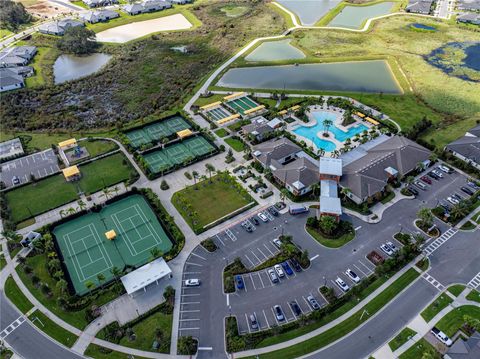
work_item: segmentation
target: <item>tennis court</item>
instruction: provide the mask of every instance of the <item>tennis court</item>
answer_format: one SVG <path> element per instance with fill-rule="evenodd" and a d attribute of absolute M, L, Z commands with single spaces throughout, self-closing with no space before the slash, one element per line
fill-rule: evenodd
<path fill-rule="evenodd" d="M 144 155 L 143 157 L 149 168 L 153 173 L 159 173 L 169 169 L 175 165 L 179 165 L 183 163 L 188 159 L 192 159 L 210 153 L 216 149 L 202 136 L 195 136 L 187 139 L 179 143 L 174 144 L 162 149 L 157 150 Z"/>
<path fill-rule="evenodd" d="M 242 115 L 248 110 L 254 108 L 258 106 L 258 104 L 247 96 L 242 97 L 238 98 L 228 101 L 227 104 L 238 113 Z"/>
<path fill-rule="evenodd" d="M 224 109 L 220 107 L 218 107 L 207 111 L 206 114 L 209 118 L 215 121 L 217 121 L 227 117 L 230 116 L 230 113 L 229 113 Z"/>
<path fill-rule="evenodd" d="M 187 123 L 185 119 L 179 116 L 174 116 L 138 129 L 126 132 L 125 134 L 129 140 L 132 146 L 136 148 L 141 146 L 152 142 L 157 141 L 165 137 L 168 137 L 182 130 L 191 128 L 191 126 Z"/>
<path fill-rule="evenodd" d="M 85 282 L 91 281 L 97 286 L 103 284 L 98 281 L 98 275 L 103 274 L 107 283 L 113 276 L 110 270 L 115 266 L 121 270 L 126 266 L 138 267 L 152 260 L 150 251 L 156 247 L 165 254 L 171 249 L 172 244 L 146 200 L 140 195 L 132 195 L 109 205 L 97 213 L 90 213 L 57 226 L 53 232 L 59 247 L 76 293 L 81 295 L 88 292 Z M 112 240 L 107 240 L 105 233 L 112 230 L 116 232 L 116 238 Z"/>

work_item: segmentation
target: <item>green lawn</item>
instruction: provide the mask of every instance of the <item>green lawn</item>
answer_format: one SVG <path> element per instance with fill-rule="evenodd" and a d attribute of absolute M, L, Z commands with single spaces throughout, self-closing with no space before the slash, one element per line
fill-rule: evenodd
<path fill-rule="evenodd" d="M 431 320 L 441 311 L 445 308 L 451 303 L 453 302 L 453 299 L 449 296 L 447 294 L 443 293 L 421 313 L 422 318 L 428 323 Z"/>
<path fill-rule="evenodd" d="M 466 297 L 466 299 L 480 303 L 480 292 L 476 290 L 472 290 Z"/>
<path fill-rule="evenodd" d="M 56 47 L 38 46 L 37 49 L 37 53 L 29 65 L 33 67 L 35 72 L 34 76 L 27 77 L 25 81 L 26 87 L 38 87 L 46 84 L 52 77 L 52 71 L 51 66 L 59 55 L 59 51 Z"/>
<path fill-rule="evenodd" d="M 475 225 L 472 221 L 468 221 L 462 225 L 460 229 L 463 230 L 471 230 L 475 228 L 476 228 L 476 223 Z"/>
<path fill-rule="evenodd" d="M 120 153 L 88 163 L 80 167 L 82 178 L 76 182 L 66 182 L 62 174 L 52 176 L 7 192 L 6 196 L 12 215 L 12 220 L 16 223 L 20 222 L 24 220 L 78 199 L 78 191 L 90 194 L 120 182 L 126 181 L 134 170 L 128 161 L 126 165 L 123 164 L 124 155 Z"/>
<path fill-rule="evenodd" d="M 416 334 L 416 331 L 407 327 L 406 327 L 393 339 L 388 343 L 392 351 L 394 351 L 400 347 L 404 344 L 412 337 Z"/>
<path fill-rule="evenodd" d="M 97 359 L 129 359 L 133 358 L 130 355 L 123 353 L 115 351 L 111 351 L 108 349 L 94 344 L 90 344 L 86 350 L 84 354 L 85 355 L 92 358 Z M 146 359 L 139 356 L 135 355 L 135 359 Z"/>
<path fill-rule="evenodd" d="M 458 297 L 465 288 L 465 285 L 461 285 L 459 284 L 457 285 L 453 285 L 448 288 L 448 291 L 456 297 Z"/>
<path fill-rule="evenodd" d="M 208 97 L 200 97 L 195 101 L 194 105 L 201 107 L 206 105 L 220 101 L 223 101 L 223 98 L 227 95 L 223 94 L 214 94 Z"/>
<path fill-rule="evenodd" d="M 428 358 L 436 359 L 440 357 L 433 346 L 424 339 L 423 338 L 416 343 L 416 344 L 411 347 L 405 352 L 398 357 L 401 359 L 419 359 L 423 357 L 423 353 L 428 352 L 434 354 L 435 356 L 430 357 L 430 355 Z"/>
<path fill-rule="evenodd" d="M 212 177 L 211 183 L 208 179 L 177 192 L 172 197 L 172 202 L 185 220 L 196 231 L 200 230 L 205 226 L 255 201 L 235 180 L 232 176 L 228 176 L 226 182 L 221 175 Z M 197 216 L 196 223 L 194 223 L 195 219 L 188 215 L 195 214 L 196 211 Z"/>
<path fill-rule="evenodd" d="M 243 151 L 245 148 L 245 147 L 244 143 L 237 139 L 233 138 L 226 138 L 225 141 L 234 151 L 239 152 Z"/>
<path fill-rule="evenodd" d="M 95 157 L 117 149 L 118 147 L 113 141 L 103 140 L 87 140 L 79 143 L 79 145 L 86 148 L 90 156 L 91 157 Z"/>
<path fill-rule="evenodd" d="M 355 233 L 348 233 L 344 234 L 340 237 L 337 239 L 333 239 L 325 238 L 322 234 L 315 230 L 309 227 L 306 227 L 307 232 L 318 242 L 323 245 L 330 248 L 337 248 L 341 247 L 349 242 L 355 238 Z"/>
<path fill-rule="evenodd" d="M 417 271 L 411 268 L 396 280 L 382 292 L 354 314 L 345 320 L 321 334 L 295 345 L 283 349 L 270 352 L 259 356 L 261 358 L 283 358 L 281 359 L 295 358 L 307 354 L 324 347 L 351 332 L 368 319 L 380 310 L 401 291 L 416 279 L 420 275 Z M 363 315 L 364 311 L 369 312 L 368 316 Z"/>
<path fill-rule="evenodd" d="M 9 30 L 5 29 L 0 29 L 0 38 L 6 37 L 11 35 L 14 33 Z"/>
<path fill-rule="evenodd" d="M 152 351 L 152 344 L 155 339 L 155 333 L 157 328 L 160 328 L 163 332 L 163 338 L 158 352 L 170 354 L 170 345 L 172 326 L 173 314 L 164 314 L 159 311 L 131 327 L 136 335 L 136 340 L 130 341 L 126 335 L 121 340 L 119 344 L 128 347 L 146 351 Z"/>
<path fill-rule="evenodd" d="M 222 128 L 220 128 L 214 132 L 216 133 L 215 134 L 220 137 L 222 138 L 227 136 L 229 133 L 226 129 Z"/>
<path fill-rule="evenodd" d="M 1 270 L 5 267 L 7 263 L 3 254 L 0 254 L 0 270 Z"/>
<path fill-rule="evenodd" d="M 31 314 L 29 318 L 40 330 L 44 332 L 49 336 L 56 340 L 67 347 L 72 347 L 78 338 L 75 334 L 71 333 L 60 326 L 54 322 L 37 309 L 35 312 Z"/>
<path fill-rule="evenodd" d="M 442 318 L 435 326 L 445 333 L 447 336 L 452 337 L 460 328 L 464 323 L 463 317 L 466 315 L 473 317 L 480 320 L 480 307 L 469 305 L 465 305 L 454 309 Z"/>
<path fill-rule="evenodd" d="M 5 287 L 4 288 L 5 294 L 10 300 L 22 313 L 26 313 L 33 308 L 33 305 L 23 293 L 15 282 L 11 275 L 7 279 L 5 283 Z"/>

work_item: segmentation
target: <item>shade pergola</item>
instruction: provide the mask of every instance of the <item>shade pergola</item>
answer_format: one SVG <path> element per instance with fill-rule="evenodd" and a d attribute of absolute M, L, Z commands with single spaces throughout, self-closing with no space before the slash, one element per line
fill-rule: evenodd
<path fill-rule="evenodd" d="M 159 258 L 127 274 L 121 278 L 122 283 L 126 290 L 127 294 L 131 295 L 136 292 L 142 289 L 146 292 L 146 287 L 154 282 L 158 284 L 158 280 L 170 275 L 172 273 L 171 270 L 163 258 Z"/>
<path fill-rule="evenodd" d="M 80 171 L 78 167 L 75 165 L 66 168 L 62 170 L 64 176 L 67 181 L 79 175 L 80 175 Z"/>
<path fill-rule="evenodd" d="M 182 139 L 184 138 L 192 135 L 192 131 L 189 129 L 185 129 L 180 131 L 179 131 L 176 133 L 179 138 Z"/>

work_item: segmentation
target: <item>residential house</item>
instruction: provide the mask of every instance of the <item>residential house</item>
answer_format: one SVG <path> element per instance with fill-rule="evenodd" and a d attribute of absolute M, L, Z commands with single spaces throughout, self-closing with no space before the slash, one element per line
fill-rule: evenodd
<path fill-rule="evenodd" d="M 409 2 L 405 9 L 406 13 L 407 12 L 422 14 L 430 14 L 434 1 L 432 0 L 409 0 Z"/>
<path fill-rule="evenodd" d="M 10 71 L 2 71 L 0 74 L 0 92 L 3 92 L 21 88 L 24 87 L 24 80 L 23 76 L 14 74 Z"/>
<path fill-rule="evenodd" d="M 62 19 L 62 20 L 46 23 L 39 26 L 39 32 L 45 34 L 63 36 L 65 32 L 68 28 L 75 27 L 84 26 L 84 23 L 80 21 L 72 19 Z"/>
<path fill-rule="evenodd" d="M 106 10 L 88 11 L 90 12 L 80 14 L 79 17 L 83 20 L 87 22 L 92 23 L 105 22 L 118 17 L 121 16 L 116 11 L 110 10 L 104 9 Z"/>
<path fill-rule="evenodd" d="M 14 47 L 8 48 L 0 52 L 0 67 L 4 68 L 5 67 L 12 67 L 23 66 L 27 64 L 34 56 L 37 52 L 37 48 L 34 46 L 18 46 Z"/>
<path fill-rule="evenodd" d="M 463 13 L 456 17 L 457 22 L 474 24 L 475 25 L 480 25 L 480 14 L 478 13 Z"/>
<path fill-rule="evenodd" d="M 193 0 L 170 0 L 171 3 L 175 4 L 179 4 L 183 5 L 189 3 L 193 3 Z"/>
<path fill-rule="evenodd" d="M 344 154 L 340 157 L 343 162 L 343 174 L 340 183 L 341 187 L 349 189 L 348 197 L 358 204 L 380 197 L 386 189 L 387 185 L 407 175 L 414 170 L 418 168 L 419 163 L 423 163 L 428 160 L 431 154 L 429 150 L 409 139 L 399 136 L 390 137 L 385 135 L 382 135 L 377 138 L 350 151 Z"/>
<path fill-rule="evenodd" d="M 458 158 L 470 164 L 476 168 L 480 170 L 480 125 L 478 125 L 471 129 L 462 137 L 448 144 L 445 148 L 445 150 L 451 153 Z"/>
<path fill-rule="evenodd" d="M 160 0 L 145 0 L 142 4 L 144 8 L 143 12 L 151 12 L 160 11 L 172 7 L 171 3 L 166 1 Z"/>
<path fill-rule="evenodd" d="M 454 343 L 447 351 L 443 358 L 446 359 L 476 359 L 480 358 L 480 333 L 476 331 L 467 340 L 463 340 L 461 336 Z"/>
<path fill-rule="evenodd" d="M 476 0 L 458 0 L 456 6 L 456 7 L 458 10 L 469 11 L 480 11 L 480 1 Z"/>
<path fill-rule="evenodd" d="M 91 8 L 98 7 L 106 6 L 116 4 L 118 4 L 118 0 L 83 0 L 84 3 Z"/>
<path fill-rule="evenodd" d="M 0 68 L 0 73 L 11 74 L 11 73 L 25 77 L 33 76 L 34 72 L 34 71 L 33 67 L 29 66 L 16 66 L 18 67 Z"/>
<path fill-rule="evenodd" d="M 137 15 L 143 13 L 144 9 L 143 5 L 142 5 L 138 3 L 134 3 L 132 4 L 128 4 L 123 7 L 123 10 L 130 15 Z"/>

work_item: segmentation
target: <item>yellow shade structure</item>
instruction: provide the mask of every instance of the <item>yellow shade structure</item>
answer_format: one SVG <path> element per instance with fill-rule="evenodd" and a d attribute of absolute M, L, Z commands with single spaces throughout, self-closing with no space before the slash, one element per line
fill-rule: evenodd
<path fill-rule="evenodd" d="M 179 131 L 176 133 L 179 138 L 182 139 L 191 135 L 192 135 L 192 131 L 189 129 L 185 129 L 180 131 Z"/>
<path fill-rule="evenodd" d="M 76 145 L 77 143 L 76 139 L 75 138 L 71 138 L 71 139 L 66 140 L 59 143 L 58 142 L 58 147 L 61 148 L 72 146 Z"/>
<path fill-rule="evenodd" d="M 278 115 L 281 115 L 282 116 L 287 114 L 287 110 L 283 110 L 279 112 L 278 111 Z"/>
<path fill-rule="evenodd" d="M 221 125 L 227 122 L 232 121 L 239 118 L 240 116 L 239 114 L 235 114 L 230 116 L 229 116 L 219 120 L 217 122 L 218 125 Z"/>
<path fill-rule="evenodd" d="M 296 105 L 291 107 L 290 106 L 289 111 L 295 111 L 301 108 L 300 107 L 299 105 L 298 105 Z"/>
<path fill-rule="evenodd" d="M 109 240 L 114 240 L 116 238 L 116 234 L 115 230 L 110 230 L 105 233 L 106 238 Z"/>
<path fill-rule="evenodd" d="M 221 105 L 221 102 L 219 101 L 217 102 L 211 103 L 203 106 L 199 108 L 202 110 L 207 110 L 214 107 Z"/>
<path fill-rule="evenodd" d="M 223 98 L 223 100 L 227 101 L 228 100 L 238 97 L 244 96 L 247 94 L 244 92 L 238 92 L 234 93 Z"/>
<path fill-rule="evenodd" d="M 79 169 L 76 165 L 65 168 L 65 169 L 62 170 L 64 176 L 67 181 L 71 179 L 71 178 L 79 175 L 80 174 L 80 170 Z"/>
<path fill-rule="evenodd" d="M 379 125 L 379 122 L 369 117 L 366 117 L 365 120 L 374 125 L 377 126 Z"/>
<path fill-rule="evenodd" d="M 250 114 L 256 112 L 265 108 L 264 104 L 259 106 L 255 107 L 245 111 L 244 112 L 245 115 Z"/>

